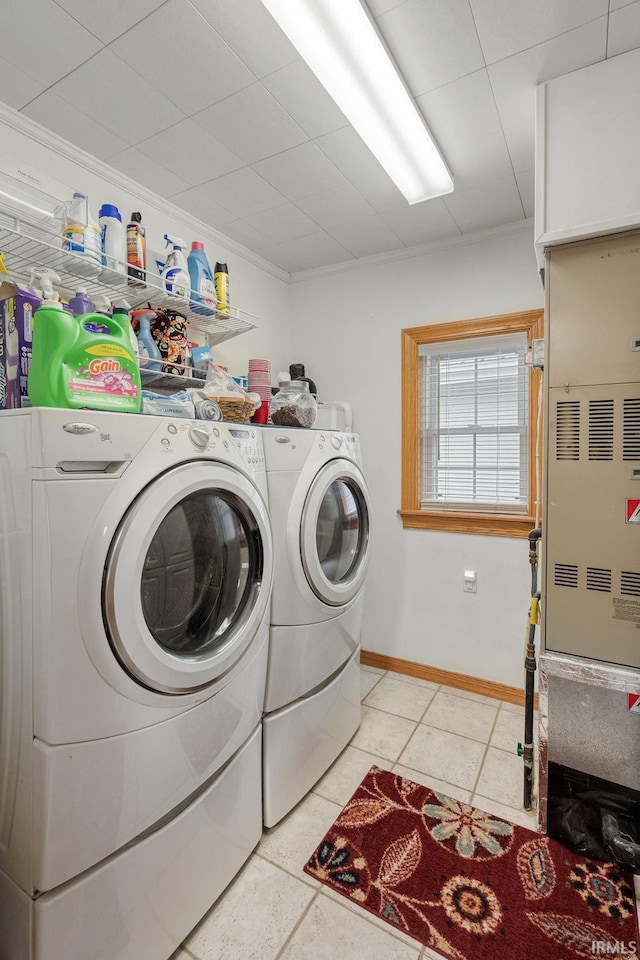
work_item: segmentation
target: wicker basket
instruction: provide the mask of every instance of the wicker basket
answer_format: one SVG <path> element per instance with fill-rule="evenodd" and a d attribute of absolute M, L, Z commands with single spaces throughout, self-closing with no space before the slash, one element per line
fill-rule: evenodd
<path fill-rule="evenodd" d="M 221 409 L 224 421 L 243 423 L 249 422 L 254 410 L 254 402 L 242 398 L 218 397 L 212 396 L 208 398 L 217 403 Z"/>

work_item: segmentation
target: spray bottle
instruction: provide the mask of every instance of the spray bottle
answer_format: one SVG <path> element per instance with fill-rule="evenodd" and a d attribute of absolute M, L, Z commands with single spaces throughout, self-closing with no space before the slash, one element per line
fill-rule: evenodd
<path fill-rule="evenodd" d="M 105 315 L 116 315 L 124 321 L 123 315 L 126 315 L 128 323 L 128 328 L 132 349 L 139 363 L 139 343 L 130 320 L 130 313 L 131 309 L 130 305 L 124 298 L 115 300 L 113 306 L 113 310 Z M 98 304 L 96 304 L 96 312 L 101 313 L 105 311 L 98 309 Z"/>
<path fill-rule="evenodd" d="M 167 293 L 189 299 L 191 294 L 191 287 L 188 269 L 184 251 L 186 245 L 184 241 L 179 238 L 172 238 L 165 233 L 164 238 L 171 248 L 167 256 L 162 275 Z"/>
<path fill-rule="evenodd" d="M 151 323 L 158 315 L 150 309 L 139 309 L 131 312 L 133 325 L 138 327 L 138 357 L 141 370 L 157 372 L 162 372 L 162 355 L 151 331 Z"/>
<path fill-rule="evenodd" d="M 60 278 L 56 272 L 49 267 L 33 266 L 30 271 L 29 282 L 29 290 L 35 295 L 43 299 L 57 300 L 57 295 L 54 290 L 54 283 L 61 283 Z"/>

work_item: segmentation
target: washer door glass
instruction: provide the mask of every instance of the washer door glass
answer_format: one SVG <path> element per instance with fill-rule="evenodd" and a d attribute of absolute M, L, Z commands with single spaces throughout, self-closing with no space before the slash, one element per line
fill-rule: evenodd
<path fill-rule="evenodd" d="M 212 462 L 190 462 L 166 472 L 146 487 L 126 512 L 111 543 L 103 579 L 103 617 L 111 647 L 128 674 L 141 685 L 160 692 L 177 694 L 199 690 L 224 677 L 254 641 L 267 613 L 272 576 L 272 543 L 267 509 L 258 490 L 246 476 L 228 464 Z"/>
<path fill-rule="evenodd" d="M 301 529 L 301 554 L 306 578 L 314 593 L 324 602 L 331 605 L 343 605 L 355 597 L 362 587 L 368 563 L 370 505 L 365 481 L 358 467 L 350 461 L 340 459 L 329 462 L 317 475 L 310 487 L 302 514 Z"/>
<path fill-rule="evenodd" d="M 141 600 L 144 617 L 151 634 L 163 648 L 178 656 L 202 655 L 223 644 L 233 632 L 246 609 L 254 587 L 260 581 L 262 572 L 261 551 L 257 549 L 257 524 L 237 497 L 223 491 L 204 491 L 189 495 L 173 507 L 157 528 L 144 559 L 141 583 Z"/>

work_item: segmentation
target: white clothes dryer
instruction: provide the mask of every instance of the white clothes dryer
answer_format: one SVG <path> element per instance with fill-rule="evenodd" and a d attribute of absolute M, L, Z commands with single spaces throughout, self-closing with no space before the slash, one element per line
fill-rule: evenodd
<path fill-rule="evenodd" d="M 169 956 L 242 866 L 261 835 L 261 718 L 265 689 L 273 558 L 261 435 L 256 429 L 192 421 L 86 411 L 35 409 L 0 414 L 0 625 L 0 960 L 85 960 L 98 956 L 116 960 L 158 960 Z"/>
<path fill-rule="evenodd" d="M 263 737 L 264 823 L 272 827 L 302 798 L 342 751 L 360 723 L 359 650 L 364 585 L 368 566 L 371 508 L 366 482 L 362 472 L 358 435 L 338 432 L 264 427 L 263 437 L 274 545 L 274 580 Z"/>

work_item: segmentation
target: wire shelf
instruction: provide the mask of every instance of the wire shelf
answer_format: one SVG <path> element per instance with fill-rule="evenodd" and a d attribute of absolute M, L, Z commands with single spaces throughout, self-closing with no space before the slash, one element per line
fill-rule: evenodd
<path fill-rule="evenodd" d="M 8 275 L 19 282 L 27 282 L 33 266 L 49 267 L 59 275 L 61 289 L 71 296 L 82 285 L 90 298 L 104 294 L 112 301 L 124 298 L 133 308 L 150 302 L 152 308 L 176 310 L 185 316 L 189 323 L 189 328 L 204 335 L 209 345 L 213 346 L 259 326 L 258 318 L 234 307 L 218 310 L 192 300 L 168 294 L 160 277 L 149 275 L 142 281 L 128 278 L 126 264 L 113 260 L 105 267 L 98 263 L 62 249 L 62 239 L 59 233 L 47 225 L 33 224 L 7 214 L 0 209 L 0 249 Z"/>

